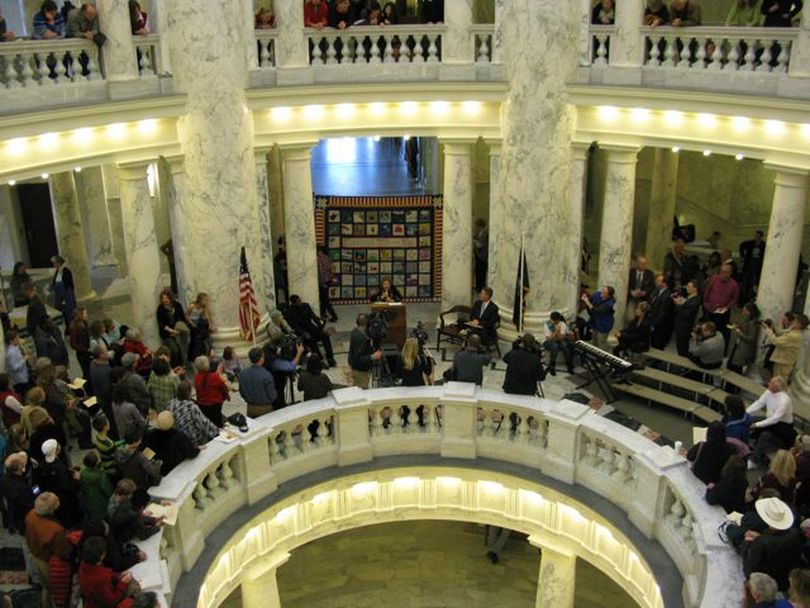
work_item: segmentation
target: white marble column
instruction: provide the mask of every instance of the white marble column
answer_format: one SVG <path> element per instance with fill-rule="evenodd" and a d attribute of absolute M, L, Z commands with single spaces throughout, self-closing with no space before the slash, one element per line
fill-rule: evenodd
<path fill-rule="evenodd" d="M 802 11 L 800 24 L 798 30 L 798 35 L 792 44 L 790 49 L 791 53 L 789 71 L 790 76 L 805 78 L 810 77 L 810 11 L 806 10 Z"/>
<path fill-rule="evenodd" d="M 256 149 L 255 154 L 258 224 L 260 236 L 260 246 L 255 257 L 255 264 L 257 264 L 257 273 L 262 275 L 263 292 L 257 292 L 257 297 L 260 313 L 263 314 L 276 308 L 275 291 L 275 284 L 273 270 L 273 234 L 271 222 L 268 170 L 268 149 Z"/>
<path fill-rule="evenodd" d="M 614 329 L 618 330 L 624 318 L 632 253 L 632 236 L 635 190 L 635 179 L 638 148 L 621 146 L 600 146 L 606 152 L 607 170 L 599 254 L 599 265 L 598 276 L 599 286 L 610 285 L 615 288 L 615 314 L 616 324 Z"/>
<path fill-rule="evenodd" d="M 258 48 L 255 37 L 255 13 L 259 5 L 252 0 L 240 0 L 236 4 L 236 8 L 243 17 L 245 25 L 245 31 L 251 33 L 244 39 L 245 59 L 249 70 L 254 70 L 258 69 Z M 301 23 L 303 26 L 303 19 Z"/>
<path fill-rule="evenodd" d="M 101 166 L 84 167 L 81 172 L 74 175 L 88 250 L 88 256 L 90 263 L 93 267 L 101 267 L 114 266 L 116 262 L 113 248 L 107 209 L 107 204 Z"/>
<path fill-rule="evenodd" d="M 489 154 L 490 194 L 489 198 L 488 255 L 487 282 L 490 286 L 496 284 L 498 271 L 498 239 L 501 223 L 501 206 L 499 197 L 500 193 L 498 187 L 500 176 L 501 140 L 488 140 Z"/>
<path fill-rule="evenodd" d="M 644 11 L 645 4 L 644 0 L 623 0 L 615 4 L 615 24 L 616 30 L 610 41 L 610 67 L 640 67 L 642 62 L 643 42 L 640 26 Z"/>
<path fill-rule="evenodd" d="M 239 255 L 243 245 L 252 260 L 259 244 L 253 145 L 253 119 L 244 94 L 249 80 L 243 42 L 254 33 L 246 30 L 245 18 L 228 3 L 212 3 L 195 0 L 172 0 L 168 5 L 168 28 L 175 84 L 186 100 L 185 114 L 179 119 L 178 132 L 184 158 L 186 210 L 173 218 L 178 226 L 182 224 L 183 239 L 173 243 L 189 252 L 185 259 L 193 259 L 194 272 L 191 278 L 196 289 L 209 295 L 217 331 L 213 336 L 214 340 L 239 336 Z M 258 278 L 254 278 L 255 289 L 261 289 Z"/>
<path fill-rule="evenodd" d="M 472 248 L 472 142 L 444 141 L 443 213 L 442 274 L 442 311 L 460 304 L 468 305 L 472 300 L 473 291 L 472 268 L 473 253 Z"/>
<path fill-rule="evenodd" d="M 73 275 L 76 300 L 81 303 L 94 299 L 96 295 L 92 288 L 90 278 L 90 269 L 76 186 L 73 171 L 60 173 L 54 174 L 50 177 L 50 187 L 56 225 L 57 239 L 60 255 L 66 259 L 66 264 L 70 269 Z"/>
<path fill-rule="evenodd" d="M 168 173 L 165 185 L 169 223 L 177 285 L 178 296 L 184 305 L 194 300 L 197 293 L 197 288 L 195 282 L 196 274 L 194 270 L 194 250 L 191 244 L 193 239 L 192 224 L 186 218 L 194 211 L 186 191 L 186 181 L 183 157 L 174 156 L 159 160 L 159 170 L 161 174 Z M 161 259 L 166 257 L 161 250 Z M 158 242 L 159 248 L 165 244 Z"/>
<path fill-rule="evenodd" d="M 308 48 L 303 26 L 304 21 L 303 2 L 296 0 L 274 0 L 274 8 L 277 20 L 276 61 L 279 84 L 285 84 L 304 83 L 309 77 L 302 68 L 307 68 L 309 63 Z"/>
<path fill-rule="evenodd" d="M 587 187 L 588 166 L 590 143 L 574 142 L 572 146 L 572 154 L 570 178 L 570 214 L 572 231 L 568 251 L 568 267 L 565 274 L 565 287 L 568 298 L 566 305 L 567 310 L 572 311 L 577 309 L 578 303 L 580 280 L 581 254 L 585 199 Z"/>
<path fill-rule="evenodd" d="M 788 389 L 794 403 L 795 413 L 803 417 L 807 416 L 807 412 L 804 404 L 810 404 L 810 332 L 804 331 L 802 339 L 802 346 L 799 360 L 794 372 L 792 380 Z M 806 291 L 803 313 L 810 317 L 810 290 Z"/>
<path fill-rule="evenodd" d="M 757 302 L 763 318 L 779 319 L 782 314 L 792 308 L 799 258 L 802 248 L 805 213 L 808 196 L 808 171 L 789 168 L 767 163 L 766 167 L 775 171 L 774 192 L 762 272 L 757 293 Z"/>
<path fill-rule="evenodd" d="M 97 0 L 98 16 L 101 31 L 108 37 L 103 48 L 102 57 L 106 81 L 111 82 L 133 80 L 138 78 L 137 56 L 131 31 L 130 16 L 128 0 Z"/>
<path fill-rule="evenodd" d="M 560 287 L 568 266 L 567 256 L 560 255 L 560 243 L 568 243 L 572 233 L 569 199 L 571 142 L 574 128 L 574 115 L 566 93 L 566 84 L 576 68 L 578 52 L 579 8 L 575 3 L 550 0 L 501 0 L 501 33 L 503 70 L 508 89 L 502 112 L 503 141 L 500 168 L 500 189 L 501 222 L 498 247 L 498 271 L 494 297 L 500 308 L 504 332 L 508 336 L 513 330 L 511 323 L 514 290 L 519 258 L 521 234 L 525 234 L 527 266 L 531 287 L 527 300 L 526 329 L 537 332 L 552 310 L 564 310 L 569 296 Z"/>
<path fill-rule="evenodd" d="M 578 43 L 579 49 L 579 64 L 583 66 L 589 66 L 592 62 L 592 52 L 590 28 L 591 22 L 591 15 L 593 3 L 589 0 L 578 0 L 579 4 L 578 23 L 579 21 L 579 39 Z"/>
<path fill-rule="evenodd" d="M 149 171 L 153 182 L 153 212 L 158 245 L 161 247 L 171 239 L 171 223 L 169 209 L 171 203 L 172 183 L 171 165 L 164 157 L 160 157 L 156 163 L 150 165 Z M 170 272 L 169 258 L 161 253 L 160 260 L 162 273 L 168 276 Z M 166 278 L 163 284 L 168 284 Z"/>
<path fill-rule="evenodd" d="M 576 570 L 576 555 L 571 553 L 557 550 L 545 544 L 539 546 L 531 536 L 529 542 L 533 545 L 541 548 L 541 556 L 535 608 L 574 608 L 575 604 Z"/>
<path fill-rule="evenodd" d="M 147 178 L 147 163 L 133 163 L 118 166 L 120 182 L 121 212 L 124 229 L 124 239 L 129 270 L 129 282 L 134 324 L 141 332 L 147 346 L 154 349 L 160 342 L 155 314 L 158 304 L 159 293 L 162 289 L 158 245 L 154 225 L 152 205 Z"/>
<path fill-rule="evenodd" d="M 494 13 L 494 30 L 492 42 L 491 57 L 491 64 L 501 64 L 502 60 L 503 32 L 503 8 L 506 0 L 495 0 Z"/>
<path fill-rule="evenodd" d="M 446 31 L 442 38 L 442 65 L 465 64 L 469 65 L 474 63 L 474 46 L 470 32 L 470 27 L 473 22 L 473 0 L 444 0 L 444 11 Z"/>
<path fill-rule="evenodd" d="M 152 33 L 159 34 L 160 64 L 163 72 L 172 74 L 171 55 L 169 41 L 169 35 L 164 35 L 168 30 L 168 4 L 172 0 L 151 0 L 149 3 L 152 10 L 149 14 L 149 26 Z"/>
<path fill-rule="evenodd" d="M 284 207 L 285 215 L 285 236 L 289 284 L 287 296 L 297 294 L 305 301 L 310 303 L 314 311 L 319 309 L 319 297 L 317 271 L 317 256 L 310 158 L 312 143 L 281 147 L 283 170 Z"/>
<path fill-rule="evenodd" d="M 663 270 L 663 264 L 664 258 L 671 248 L 672 230 L 672 219 L 676 211 L 679 155 L 666 148 L 656 148 L 654 152 L 646 243 L 644 252 L 649 262 L 650 268 L 658 271 Z"/>
<path fill-rule="evenodd" d="M 277 556 L 272 555 L 262 559 L 258 566 L 248 571 L 242 579 L 241 587 L 242 593 L 242 608 L 281 608 L 281 603 L 277 580 L 277 569 L 289 560 L 290 554 L 285 553 Z M 260 574 L 254 574 L 252 570 L 261 569 Z"/>
<path fill-rule="evenodd" d="M 102 168 L 102 173 L 107 213 L 109 224 L 112 250 L 118 267 L 119 277 L 125 277 L 128 273 L 127 261 L 124 240 L 120 198 L 120 184 L 117 169 L 113 164 L 104 164 Z"/>

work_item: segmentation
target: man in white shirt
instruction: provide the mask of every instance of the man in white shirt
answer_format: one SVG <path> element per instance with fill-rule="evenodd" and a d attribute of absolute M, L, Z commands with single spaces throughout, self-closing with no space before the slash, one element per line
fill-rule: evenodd
<path fill-rule="evenodd" d="M 746 410 L 750 415 L 765 408 L 766 418 L 755 421 L 751 426 L 752 441 L 757 441 L 749 460 L 749 469 L 766 463 L 769 455 L 780 449 L 789 449 L 795 441 L 796 433 L 793 427 L 793 404 L 786 390 L 785 380 L 780 376 L 775 376 L 770 379 L 766 391 L 753 403 Z"/>
<path fill-rule="evenodd" d="M 570 374 L 574 373 L 573 366 L 573 347 L 564 318 L 559 312 L 555 311 L 550 314 L 550 320 L 544 324 L 544 347 L 549 353 L 549 373 L 556 376 L 556 363 L 558 352 L 562 351 L 565 361 L 568 373 Z"/>

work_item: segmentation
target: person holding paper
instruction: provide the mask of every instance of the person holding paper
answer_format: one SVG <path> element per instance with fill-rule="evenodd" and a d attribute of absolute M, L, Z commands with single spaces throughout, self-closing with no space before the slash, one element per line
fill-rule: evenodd
<path fill-rule="evenodd" d="M 721 472 L 727 460 L 736 453 L 734 447 L 726 442 L 725 426 L 720 421 L 715 421 L 709 424 L 705 442 L 700 442 L 695 445 L 687 452 L 686 457 L 692 465 L 692 470 L 696 477 L 706 484 L 719 482 Z"/>

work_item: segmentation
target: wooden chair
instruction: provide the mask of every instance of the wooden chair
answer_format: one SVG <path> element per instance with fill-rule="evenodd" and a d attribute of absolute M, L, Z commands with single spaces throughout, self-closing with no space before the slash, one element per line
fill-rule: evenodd
<path fill-rule="evenodd" d="M 437 330 L 437 351 L 440 350 L 442 341 L 453 344 L 460 345 L 465 343 L 465 336 L 461 335 L 462 327 L 458 325 L 457 321 L 468 321 L 472 314 L 472 307 L 463 305 L 457 305 L 446 311 L 440 313 L 440 324 Z M 448 322 L 445 316 L 455 315 L 455 319 Z"/>

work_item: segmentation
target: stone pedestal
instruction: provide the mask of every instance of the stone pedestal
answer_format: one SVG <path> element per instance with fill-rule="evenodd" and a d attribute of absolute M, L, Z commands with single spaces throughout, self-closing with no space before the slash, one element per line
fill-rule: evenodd
<path fill-rule="evenodd" d="M 87 250 L 73 171 L 53 174 L 50 179 L 51 196 L 53 203 L 57 237 L 60 255 L 66 259 L 66 264 L 72 272 L 77 302 L 87 302 L 96 296 L 91 286 Z"/>
<path fill-rule="evenodd" d="M 585 199 L 587 187 L 588 165 L 590 144 L 577 142 L 572 144 L 572 157 L 570 177 L 570 191 L 569 195 L 571 224 L 572 232 L 567 253 L 568 259 L 568 265 L 564 277 L 565 288 L 568 299 L 565 304 L 567 311 L 577 311 L 579 292 L 582 242 Z"/>
<path fill-rule="evenodd" d="M 268 175 L 268 149 L 260 149 L 255 151 L 256 188 L 257 192 L 258 224 L 260 236 L 260 246 L 255 256 L 257 265 L 256 274 L 262 274 L 263 292 L 257 292 L 257 298 L 260 314 L 268 312 L 276 307 L 274 274 L 273 273 L 273 235 L 271 221 Z"/>
<path fill-rule="evenodd" d="M 643 37 L 640 30 L 640 16 L 644 14 L 645 0 L 624 0 L 621 2 L 617 2 L 615 8 L 615 23 L 616 29 L 615 34 L 611 36 L 610 49 L 610 67 L 639 67 L 642 61 L 643 47 Z"/>
<path fill-rule="evenodd" d="M 290 554 L 285 553 L 278 555 L 272 555 L 262 559 L 260 564 L 250 570 L 242 580 L 242 608 L 281 608 L 281 604 L 277 580 L 277 569 L 289 560 Z M 256 576 L 250 573 L 255 569 L 263 569 L 262 573 Z"/>
<path fill-rule="evenodd" d="M 245 40 L 253 36 L 253 30 L 246 31 L 244 17 L 228 3 L 201 3 L 196 0 L 172 0 L 168 7 L 168 28 L 175 84 L 186 100 L 185 114 L 179 119 L 178 132 L 184 159 L 186 209 L 172 218 L 183 233 L 183 239 L 174 239 L 175 248 L 181 246 L 187 251 L 184 261 L 193 260 L 193 279 L 195 290 L 209 294 L 216 331 L 213 336 L 215 343 L 219 335 L 238 335 L 239 323 L 238 307 L 240 250 L 243 246 L 253 260 L 260 244 L 256 201 L 252 114 L 248 108 L 245 93 L 248 82 L 248 69 L 244 49 Z M 254 290 L 262 294 L 261 275 L 253 275 Z"/>
<path fill-rule="evenodd" d="M 663 270 L 664 258 L 671 248 L 672 230 L 672 219 L 676 211 L 679 155 L 667 148 L 656 148 L 654 152 L 646 243 L 644 252 L 648 260 L 650 268 L 659 271 Z"/>
<path fill-rule="evenodd" d="M 792 308 L 795 283 L 802 244 L 805 214 L 808 195 L 808 171 L 766 164 L 766 167 L 773 169 L 776 174 L 772 208 L 766 241 L 767 243 L 757 297 L 757 302 L 763 318 L 779 319 L 782 313 Z"/>
<path fill-rule="evenodd" d="M 576 554 L 559 551 L 545 543 L 541 545 L 536 544 L 536 540 L 530 537 L 530 543 L 542 549 L 539 573 L 537 594 L 535 608 L 574 608 L 576 577 Z"/>
<path fill-rule="evenodd" d="M 638 149 L 634 147 L 605 146 L 607 165 L 607 173 L 604 200 L 600 243 L 598 280 L 600 286 L 611 285 L 615 290 L 615 331 L 621 328 L 624 318 L 632 253 L 632 235 L 635 191 L 635 179 Z"/>
<path fill-rule="evenodd" d="M 107 36 L 102 55 L 106 80 L 112 82 L 138 79 L 137 56 L 131 29 L 129 6 L 128 0 L 98 0 L 96 4 L 98 9 L 98 17 L 103 33 Z"/>
<path fill-rule="evenodd" d="M 317 266 L 317 256 L 310 158 L 311 144 L 291 146 L 282 146 L 283 180 L 285 215 L 285 235 L 289 282 L 287 296 L 297 294 L 315 310 L 319 310 L 319 300 Z"/>
<path fill-rule="evenodd" d="M 442 311 L 460 304 L 469 305 L 472 297 L 472 191 L 472 142 L 455 142 L 445 141 L 444 146 L 444 155 L 445 161 L 443 195 Z"/>
<path fill-rule="evenodd" d="M 446 30 L 442 40 L 442 66 L 465 64 L 470 65 L 474 64 L 474 46 L 469 29 L 473 21 L 473 0 L 444 0 L 444 11 Z"/>
<path fill-rule="evenodd" d="M 560 243 L 568 243 L 572 235 L 569 199 L 571 142 L 574 126 L 574 117 L 566 92 L 566 84 L 576 67 L 578 52 L 579 8 L 575 3 L 546 0 L 511 0 L 498 2 L 501 18 L 496 26 L 496 35 L 501 45 L 503 69 L 508 91 L 502 111 L 502 150 L 500 168 L 499 194 L 501 217 L 498 239 L 498 270 L 494 297 L 500 308 L 505 335 L 514 330 L 511 321 L 514 290 L 519 258 L 521 235 L 525 235 L 527 267 L 531 286 L 527 299 L 525 326 L 528 331 L 538 332 L 552 310 L 564 310 L 570 296 L 559 287 L 569 265 L 568 256 L 560 254 Z"/>
<path fill-rule="evenodd" d="M 490 286 L 496 284 L 498 271 L 498 240 L 497 236 L 500 231 L 501 221 L 501 206 L 499 197 L 500 193 L 498 186 L 500 178 L 501 141 L 488 141 L 489 147 L 489 167 L 490 181 L 488 241 L 488 255 L 487 282 Z"/>
<path fill-rule="evenodd" d="M 107 209 L 107 204 L 101 165 L 84 168 L 81 172 L 74 175 L 81 210 L 86 242 L 88 246 L 88 258 L 92 267 L 99 267 L 114 266 L 116 262 L 113 248 Z"/>
<path fill-rule="evenodd" d="M 154 221 L 146 171 L 147 165 L 143 163 L 119 165 L 118 171 L 120 179 L 121 215 L 124 227 L 124 237 L 129 273 L 130 296 L 132 304 L 134 325 L 141 331 L 145 344 L 152 349 L 156 348 L 160 343 L 155 313 L 158 305 L 160 289 L 162 289 L 158 245 L 154 227 Z"/>

